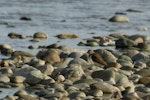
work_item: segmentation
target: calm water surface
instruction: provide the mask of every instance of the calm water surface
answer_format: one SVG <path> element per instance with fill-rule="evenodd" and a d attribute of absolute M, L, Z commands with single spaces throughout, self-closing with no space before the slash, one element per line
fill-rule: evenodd
<path fill-rule="evenodd" d="M 135 34 L 139 33 L 149 35 L 149 31 L 144 32 L 140 32 L 136 29 L 139 27 L 150 27 L 150 1 L 148 0 L 92 0 L 0 0 L 0 43 L 7 43 L 17 50 L 24 50 L 29 51 L 36 54 L 35 50 L 29 50 L 26 48 L 30 45 L 34 45 L 36 48 L 40 45 L 49 45 L 55 43 L 60 40 L 53 36 L 62 33 L 74 33 L 79 34 L 80 38 L 71 40 L 72 39 L 61 40 L 61 44 L 64 44 L 76 48 L 85 49 L 89 47 L 78 47 L 77 45 L 82 39 L 94 36 L 88 33 L 94 32 L 96 36 L 107 36 L 108 34 L 115 33 Z M 29 39 L 19 40 L 21 39 L 10 39 L 6 36 L 11 32 L 15 32 L 20 34 L 31 35 L 38 31 L 47 33 L 49 36 L 48 40 L 39 43 L 35 43 L 29 42 Z M 130 19 L 130 23 L 112 23 L 105 19 L 111 17 L 117 12 L 126 13 Z M 142 13 L 137 13 L 127 12 L 125 11 L 130 8 L 136 9 L 142 11 Z M 23 16 L 27 16 L 33 19 L 30 21 L 23 21 L 19 18 Z M 10 27 L 5 23 L 10 23 L 16 27 Z"/>
<path fill-rule="evenodd" d="M 115 33 L 136 34 L 138 33 L 148 35 L 150 36 L 149 31 L 138 31 L 137 28 L 142 27 L 146 27 L 150 30 L 150 0 L 0 0 L 0 44 L 6 43 L 12 46 L 14 49 L 27 51 L 36 54 L 38 49 L 30 50 L 28 48 L 29 45 L 33 45 L 37 48 L 40 45 L 49 45 L 58 41 L 62 44 L 76 48 L 81 49 L 85 49 L 86 51 L 90 47 L 79 47 L 75 44 L 77 44 L 85 38 L 92 37 L 93 35 L 88 33 L 94 32 L 96 36 L 107 36 L 108 34 Z M 11 32 L 15 32 L 21 34 L 28 35 L 32 36 L 35 32 L 40 32 L 38 31 L 47 33 L 49 36 L 48 40 L 43 41 L 38 43 L 29 42 L 30 38 L 19 40 L 21 39 L 10 39 L 6 36 Z M 126 13 L 130 19 L 130 23 L 114 23 L 108 22 L 108 18 L 112 17 L 116 12 Z M 61 33 L 74 33 L 79 34 L 80 38 L 76 39 L 72 39 L 60 40 L 53 36 Z M 141 13 L 125 12 L 130 8 L 136 9 L 142 11 Z M 31 18 L 31 21 L 23 21 L 19 18 L 23 16 L 27 16 Z M 10 27 L 5 23 L 10 23 L 16 27 Z M 1 54 L 0 58 L 4 58 Z"/>

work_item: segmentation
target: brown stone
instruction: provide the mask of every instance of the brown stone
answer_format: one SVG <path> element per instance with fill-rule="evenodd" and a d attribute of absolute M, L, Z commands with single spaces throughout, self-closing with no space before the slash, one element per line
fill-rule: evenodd
<path fill-rule="evenodd" d="M 109 65 L 106 67 L 113 67 L 119 69 L 122 67 L 121 64 L 112 62 L 107 64 Z"/>
<path fill-rule="evenodd" d="M 39 51 L 37 55 L 37 58 L 44 60 L 49 63 L 52 64 L 58 63 L 61 62 L 60 56 L 58 55 L 60 55 L 60 51 L 56 49 L 48 49 L 50 50 L 43 51 Z"/>
<path fill-rule="evenodd" d="M 34 32 L 33 38 L 43 39 L 47 39 L 48 37 L 49 36 L 45 33 L 41 32 L 36 32 L 35 34 Z"/>
<path fill-rule="evenodd" d="M 6 44 L 2 44 L 1 46 L 0 44 L 0 49 L 12 49 L 10 45 Z"/>
<path fill-rule="evenodd" d="M 142 37 L 138 35 L 133 35 L 128 38 L 136 42 L 137 43 L 143 43 L 144 41 Z"/>
<path fill-rule="evenodd" d="M 92 50 L 89 50 L 88 52 L 91 57 L 92 60 L 97 63 L 107 66 L 107 64 L 101 56 Z"/>
<path fill-rule="evenodd" d="M 139 82 L 145 85 L 150 83 L 150 77 L 144 77 L 140 78 Z"/>
<path fill-rule="evenodd" d="M 9 67 L 9 65 L 8 61 L 4 60 L 2 60 L 1 65 L 1 67 Z"/>
<path fill-rule="evenodd" d="M 12 82 L 17 83 L 23 83 L 25 81 L 25 77 L 21 76 L 14 76 L 16 77 L 12 77 Z"/>
<path fill-rule="evenodd" d="M 71 38 L 76 38 L 80 37 L 76 34 L 60 34 L 55 37 L 62 39 Z"/>

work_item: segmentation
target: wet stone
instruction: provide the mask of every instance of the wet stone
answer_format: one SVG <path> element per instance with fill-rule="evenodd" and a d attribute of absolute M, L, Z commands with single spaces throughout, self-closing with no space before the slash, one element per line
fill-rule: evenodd
<path fill-rule="evenodd" d="M 84 72 L 81 65 L 75 64 L 71 64 L 71 65 L 67 67 L 67 68 L 62 71 L 62 75 L 64 75 L 66 79 L 72 79 L 75 81 L 81 78 L 84 74 Z M 74 80 L 74 79 L 75 79 L 76 80 Z"/>
<path fill-rule="evenodd" d="M 89 46 L 95 47 L 100 45 L 98 44 L 100 43 L 94 42 L 88 42 L 84 45 Z"/>
<path fill-rule="evenodd" d="M 64 91 L 64 87 L 60 84 L 52 83 L 51 85 L 50 83 L 50 88 L 54 88 L 57 92 L 63 92 Z"/>
<path fill-rule="evenodd" d="M 136 42 L 137 43 L 144 43 L 144 41 L 143 36 L 136 34 L 138 35 L 132 35 L 128 38 Z"/>
<path fill-rule="evenodd" d="M 149 74 L 150 70 L 150 68 L 145 68 L 143 69 L 139 70 L 141 71 L 137 71 L 134 73 L 140 75 L 144 77 L 150 76 L 150 72 Z"/>
<path fill-rule="evenodd" d="M 43 74 L 47 75 L 51 75 L 54 70 L 54 67 L 50 64 L 46 64 L 48 65 L 45 65 L 37 67 L 37 69 L 39 69 Z"/>
<path fill-rule="evenodd" d="M 54 93 L 48 94 L 45 96 L 43 97 L 49 99 L 50 98 L 52 100 L 58 100 L 62 98 L 63 94 L 60 92 L 56 92 Z"/>
<path fill-rule="evenodd" d="M 137 50 L 127 50 L 124 54 L 131 58 L 140 52 Z"/>
<path fill-rule="evenodd" d="M 75 81 L 74 84 L 84 83 L 89 84 L 89 85 L 97 82 L 96 80 L 92 79 L 80 79 L 82 80 Z"/>
<path fill-rule="evenodd" d="M 14 94 L 15 96 L 28 95 L 28 93 L 24 90 L 20 90 Z"/>
<path fill-rule="evenodd" d="M 88 89 L 90 86 L 86 83 L 77 83 L 79 84 L 75 84 L 72 86 L 76 87 L 81 90 L 88 90 Z"/>
<path fill-rule="evenodd" d="M 134 68 L 137 68 L 141 69 L 146 68 L 146 64 L 140 61 L 136 61 L 135 63 L 134 61 Z"/>
<path fill-rule="evenodd" d="M 75 58 L 80 58 L 82 55 L 78 52 L 73 52 L 69 54 L 68 57 Z"/>
<path fill-rule="evenodd" d="M 25 62 L 29 64 L 29 65 L 34 67 L 37 68 L 40 66 L 44 66 L 45 65 L 46 67 L 45 62 L 45 61 L 40 59 L 34 58 L 25 58 L 25 60 L 30 60 L 28 61 L 23 61 Z"/>
<path fill-rule="evenodd" d="M 30 66 L 23 66 L 25 67 L 17 71 L 12 75 L 17 76 L 22 76 L 26 78 L 25 82 L 29 83 L 30 84 L 36 84 L 40 82 L 45 79 L 46 76 L 42 73 L 41 72 L 41 71 L 34 68 Z"/>
<path fill-rule="evenodd" d="M 74 92 L 69 95 L 70 98 L 73 99 L 78 98 L 76 97 L 85 98 L 86 96 L 86 94 L 84 92 L 76 91 L 78 92 Z"/>
<path fill-rule="evenodd" d="M 128 17 L 126 16 L 120 15 L 116 15 L 109 19 L 110 22 L 115 22 L 124 23 L 128 23 L 130 21 Z"/>
<path fill-rule="evenodd" d="M 39 100 L 37 98 L 30 95 L 20 95 L 19 97 L 26 100 Z"/>
<path fill-rule="evenodd" d="M 135 61 L 148 58 L 148 55 L 145 54 L 141 52 L 137 54 L 133 56 L 132 55 L 132 60 Z"/>
<path fill-rule="evenodd" d="M 83 68 L 83 70 L 85 66 L 86 68 L 86 66 L 90 66 L 90 63 L 89 63 L 83 59 L 81 58 L 76 58 L 72 60 L 67 64 L 70 65 L 74 64 L 78 64 L 82 66 L 83 66 Z"/>
<path fill-rule="evenodd" d="M 122 67 L 127 66 L 131 68 L 135 67 L 134 66 L 132 62 L 130 61 L 125 60 L 121 59 L 118 59 L 117 61 Z"/>
<path fill-rule="evenodd" d="M 107 63 L 112 62 L 116 62 L 117 59 L 114 54 L 110 51 L 105 49 L 106 50 L 101 50 L 103 49 L 99 50 L 95 50 L 95 52 L 99 53 L 101 56 L 102 54 L 102 56 Z"/>
<path fill-rule="evenodd" d="M 36 48 L 32 45 L 29 45 L 28 47 L 29 49 L 33 49 Z"/>
<path fill-rule="evenodd" d="M 30 57 L 34 57 L 34 55 L 28 52 L 24 51 L 14 51 L 12 55 L 13 57 L 18 56 L 23 56 Z"/>
<path fill-rule="evenodd" d="M 17 83 L 23 83 L 24 82 L 26 78 L 22 76 L 14 76 L 16 77 L 12 77 L 11 80 L 12 82 Z"/>
<path fill-rule="evenodd" d="M 150 88 L 146 87 L 137 87 L 136 90 L 142 92 L 146 93 L 150 93 Z"/>
<path fill-rule="evenodd" d="M 65 77 L 62 75 L 58 75 L 56 79 L 58 82 L 62 82 L 65 81 Z"/>
<path fill-rule="evenodd" d="M 19 98 L 20 97 L 16 96 L 7 95 L 6 97 L 2 99 L 3 100 L 3 99 L 6 100 L 15 100 Z"/>
<path fill-rule="evenodd" d="M 121 59 L 127 61 L 128 61 L 132 63 L 132 59 L 130 57 L 126 55 L 122 55 L 118 57 L 119 61 Z"/>
<path fill-rule="evenodd" d="M 9 62 L 5 60 L 3 60 L 0 62 L 0 66 L 3 67 L 9 67 Z"/>
<path fill-rule="evenodd" d="M 50 50 L 43 51 L 39 51 L 36 56 L 36 57 L 45 61 L 51 64 L 59 63 L 61 61 L 60 56 L 60 51 L 56 49 L 48 49 Z"/>
<path fill-rule="evenodd" d="M 48 37 L 49 36 L 45 33 L 41 32 L 36 32 L 35 34 L 34 32 L 33 38 L 36 39 L 34 38 L 41 39 L 47 39 Z"/>
<path fill-rule="evenodd" d="M 150 84 L 150 77 L 141 77 L 139 80 L 139 82 L 145 85 Z"/>
<path fill-rule="evenodd" d="M 96 71 L 92 73 L 92 77 L 95 78 L 100 78 L 104 80 L 104 81 L 108 81 L 114 78 L 115 76 L 115 72 L 114 71 L 100 70 L 101 71 Z"/>
<path fill-rule="evenodd" d="M 103 92 L 100 90 L 93 90 L 89 92 L 91 93 L 90 94 L 94 96 L 95 97 L 102 97 L 103 96 Z"/>
<path fill-rule="evenodd" d="M 10 78 L 6 75 L 0 75 L 0 82 L 2 82 L 6 83 L 10 82 Z"/>
<path fill-rule="evenodd" d="M 119 33 L 116 33 L 108 35 L 114 38 L 119 38 L 117 39 L 121 38 L 125 38 L 124 34 Z"/>
<path fill-rule="evenodd" d="M 19 19 L 22 20 L 26 21 L 30 21 L 33 20 L 29 17 L 27 16 L 23 16 Z"/>
<path fill-rule="evenodd" d="M 137 9 L 130 8 L 126 10 L 129 12 L 134 12 L 137 13 L 135 12 L 139 13 L 143 12 Z"/>
<path fill-rule="evenodd" d="M 130 39 L 125 38 L 121 38 L 117 40 L 116 40 L 115 44 L 116 48 L 120 48 L 125 49 L 132 47 L 136 47 L 137 45 L 138 44 L 134 41 Z"/>
<path fill-rule="evenodd" d="M 57 38 L 62 39 L 72 38 L 76 38 L 80 37 L 76 34 L 60 34 L 56 36 Z"/>
<path fill-rule="evenodd" d="M 27 36 L 13 32 L 12 32 L 8 34 L 8 37 L 12 39 L 25 39 Z"/>
<path fill-rule="evenodd" d="M 11 55 L 12 54 L 14 50 L 13 49 L 10 45 L 6 44 L 1 44 L 0 47 L 0 53 L 7 56 L 7 55 Z"/>
<path fill-rule="evenodd" d="M 11 49 L 12 47 L 8 44 L 1 44 L 0 47 L 0 49 Z"/>
<path fill-rule="evenodd" d="M 34 38 L 34 39 L 29 40 L 32 42 L 40 42 L 42 40 L 38 38 Z"/>
<path fill-rule="evenodd" d="M 94 90 L 98 90 L 96 89 L 101 90 L 105 93 L 113 93 L 117 91 L 118 91 L 115 87 L 107 83 L 103 82 L 98 82 L 100 83 L 95 83 L 90 85 L 91 89 Z"/>
<path fill-rule="evenodd" d="M 49 94 L 50 94 L 54 93 L 55 89 L 53 88 L 48 88 L 50 89 L 45 89 L 38 92 L 36 92 L 36 95 L 40 96 L 38 97 L 43 97 Z"/>
<path fill-rule="evenodd" d="M 123 66 L 122 65 L 118 63 L 116 63 L 110 62 L 112 63 L 108 63 L 107 68 L 109 68 L 113 67 L 119 69 Z"/>

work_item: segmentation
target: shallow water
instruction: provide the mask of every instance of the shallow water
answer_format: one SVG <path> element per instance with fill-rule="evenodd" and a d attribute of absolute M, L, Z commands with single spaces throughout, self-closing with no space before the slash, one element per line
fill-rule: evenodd
<path fill-rule="evenodd" d="M 138 33 L 148 35 L 150 36 L 149 31 L 138 31 L 137 28 L 142 27 L 146 27 L 150 30 L 150 10 L 149 12 L 150 6 L 150 0 L 94 0 L 0 0 L 0 44 L 6 43 L 11 45 L 14 49 L 18 50 L 22 50 L 30 52 L 35 54 L 39 51 L 37 49 L 31 50 L 27 49 L 29 45 L 34 45 L 36 49 L 40 45 L 49 45 L 56 42 L 60 41 L 60 43 L 69 46 L 80 49 L 86 50 L 92 47 L 80 47 L 76 45 L 83 39 L 94 36 L 88 33 L 96 33 L 95 36 L 106 36 L 112 33 L 136 34 Z M 40 32 L 38 31 L 47 33 L 50 37 L 46 40 L 41 42 L 36 43 L 30 42 L 30 38 L 24 39 L 10 39 L 6 36 L 11 32 L 14 32 L 31 36 L 36 32 Z M 108 21 L 108 19 L 113 16 L 117 12 L 125 13 L 130 19 L 130 23 L 113 23 Z M 72 39 L 60 40 L 53 36 L 61 33 L 74 33 L 79 34 L 80 38 L 76 39 Z M 136 9 L 142 11 L 141 13 L 129 12 L 125 11 L 130 8 Z M 23 16 L 27 16 L 31 18 L 31 21 L 23 21 L 19 18 Z M 16 27 L 9 27 L 8 23 L 12 25 Z M 0 58 L 5 58 L 4 56 L 0 55 Z M 100 48 L 102 47 L 97 47 Z M 108 47 L 111 48 L 113 47 Z"/>
<path fill-rule="evenodd" d="M 149 7 L 150 1 L 148 0 L 111 0 L 43 0 L 1 0 L 0 3 L 0 44 L 7 43 L 17 50 L 24 50 L 35 54 L 38 52 L 35 50 L 29 50 L 26 48 L 30 45 L 34 45 L 36 48 L 40 45 L 49 45 L 58 41 L 62 44 L 76 48 L 83 49 L 89 49 L 89 47 L 80 47 L 76 45 L 85 38 L 92 37 L 93 35 L 87 33 L 92 33 L 92 32 L 96 33 L 95 36 L 107 36 L 108 34 L 115 33 L 135 34 L 139 33 L 148 35 L 149 31 L 138 31 L 137 28 L 140 27 L 145 27 L 150 28 L 150 11 L 149 13 L 150 5 Z M 29 39 L 19 40 L 21 39 L 10 39 L 7 37 L 8 33 L 13 32 L 32 36 L 35 32 L 39 32 L 38 31 L 47 33 L 49 36 L 48 40 L 36 43 L 29 42 Z M 130 19 L 130 23 L 115 23 L 109 22 L 106 19 L 111 17 L 117 12 L 125 13 Z M 79 34 L 80 38 L 78 39 L 74 39 L 60 40 L 53 36 L 61 33 L 74 33 Z M 130 8 L 136 9 L 142 11 L 141 13 L 125 12 Z M 31 21 L 23 21 L 19 18 L 23 16 L 27 16 L 31 18 Z M 15 26 L 16 27 L 8 27 L 7 22 Z"/>
<path fill-rule="evenodd" d="M 9 94 L 10 95 L 12 95 L 20 89 L 12 88 L 14 89 L 10 88 L 11 89 L 0 88 L 1 93 L 0 94 L 0 99 L 4 98 L 5 97 Z"/>

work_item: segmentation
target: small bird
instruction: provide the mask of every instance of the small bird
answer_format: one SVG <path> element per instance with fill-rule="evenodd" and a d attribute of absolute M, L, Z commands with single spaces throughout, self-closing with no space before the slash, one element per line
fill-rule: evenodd
<path fill-rule="evenodd" d="M 107 64 L 101 56 L 92 50 L 90 50 L 86 53 L 88 53 L 93 61 L 100 64 L 107 66 Z"/>

